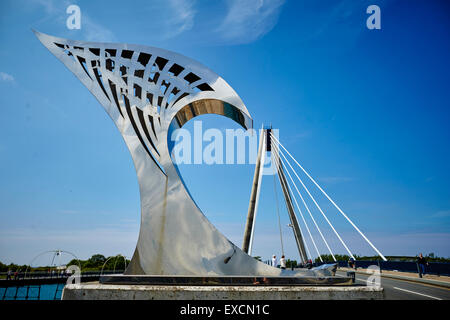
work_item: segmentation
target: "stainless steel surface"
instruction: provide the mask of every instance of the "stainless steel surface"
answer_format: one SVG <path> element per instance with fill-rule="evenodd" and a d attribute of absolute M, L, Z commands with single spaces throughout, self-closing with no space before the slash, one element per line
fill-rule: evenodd
<path fill-rule="evenodd" d="M 157 48 L 130 44 L 95 43 L 63 39 L 35 32 L 42 44 L 64 64 L 94 95 L 117 126 L 131 154 L 139 182 L 141 206 L 141 226 L 137 245 L 126 274 L 159 275 L 258 275 L 275 276 L 282 275 L 284 271 L 259 262 L 245 253 L 225 237 L 211 224 L 192 199 L 171 158 L 167 135 L 175 128 L 183 126 L 187 121 L 201 114 L 213 113 L 225 116 L 237 122 L 245 128 L 252 128 L 252 120 L 244 104 L 234 90 L 218 75 L 195 61 L 176 53 Z M 302 270 L 297 275 L 315 276 L 315 270 Z"/>

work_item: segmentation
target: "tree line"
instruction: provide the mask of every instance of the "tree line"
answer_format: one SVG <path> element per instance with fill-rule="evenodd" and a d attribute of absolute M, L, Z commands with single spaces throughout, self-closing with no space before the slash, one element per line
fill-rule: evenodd
<path fill-rule="evenodd" d="M 66 266 L 75 265 L 81 267 L 81 271 L 101 271 L 102 266 L 104 270 L 125 270 L 125 264 L 127 267 L 131 260 L 126 259 L 120 255 L 106 257 L 101 254 L 95 254 L 89 258 L 85 260 L 81 260 L 73 259 L 66 264 Z M 58 266 L 52 265 L 54 266 L 48 265 L 44 266 L 32 267 L 28 265 L 20 265 L 12 263 L 7 265 L 0 261 L 0 272 L 6 272 L 9 270 L 13 271 L 24 272 L 28 269 L 28 272 L 46 272 L 49 270 L 53 270 Z"/>

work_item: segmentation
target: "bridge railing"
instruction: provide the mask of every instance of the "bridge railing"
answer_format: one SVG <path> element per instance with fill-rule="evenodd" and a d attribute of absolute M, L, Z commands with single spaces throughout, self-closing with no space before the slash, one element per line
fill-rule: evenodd
<path fill-rule="evenodd" d="M 362 268 L 364 269 L 372 265 L 377 265 L 381 271 L 394 271 L 415 273 L 419 273 L 418 267 L 416 262 L 412 261 L 381 261 L 383 260 L 374 261 L 356 260 L 356 268 Z M 430 262 L 426 267 L 425 273 L 434 275 L 443 276 L 450 276 L 450 263 L 438 262 Z M 348 261 L 337 261 L 339 267 L 348 267 Z M 271 265 L 271 260 L 265 260 L 264 263 Z M 319 266 L 325 263 L 314 263 L 313 266 Z M 337 263 L 335 262 L 324 262 L 327 263 Z"/>
<path fill-rule="evenodd" d="M 59 300 L 67 280 L 70 275 L 66 274 L 47 272 L 33 272 L 29 273 L 19 273 L 15 278 L 14 273 L 9 281 L 5 278 L 0 280 L 0 300 Z M 95 271 L 81 272 L 81 282 L 90 281 L 97 281 L 101 275 L 110 274 L 122 274 L 124 270 L 103 270 L 103 272 Z M 4 272 L 0 273 L 0 278 L 7 275 L 7 273 Z"/>
<path fill-rule="evenodd" d="M 11 280 L 32 279 L 45 279 L 68 278 L 70 275 L 66 273 L 54 272 L 44 272 L 40 271 L 38 272 L 19 272 L 16 276 L 13 271 L 11 275 Z M 81 273 L 82 278 L 84 276 L 91 277 L 98 276 L 106 274 L 122 274 L 125 270 L 103 270 L 103 272 L 97 271 L 85 271 Z M 0 280 L 7 280 L 8 272 L 0 272 Z"/>

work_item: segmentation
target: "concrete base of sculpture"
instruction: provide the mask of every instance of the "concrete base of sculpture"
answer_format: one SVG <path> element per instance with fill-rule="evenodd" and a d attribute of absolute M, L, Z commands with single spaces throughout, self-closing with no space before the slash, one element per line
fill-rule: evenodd
<path fill-rule="evenodd" d="M 65 286 L 62 296 L 62 300 L 282 300 L 376 300 L 384 298 L 384 292 L 382 288 L 363 286 L 228 286 L 196 286 L 184 285 L 180 286 L 176 285 L 123 285 L 101 284 L 97 282 L 91 282 L 78 285 L 70 284 Z"/>
<path fill-rule="evenodd" d="M 315 276 L 287 276 L 276 277 L 268 276 L 264 277 L 260 276 L 190 276 L 186 275 L 182 276 L 176 275 L 169 276 L 151 275 L 142 275 L 134 276 L 118 274 L 106 275 L 99 276 L 99 284 L 120 285 L 152 285 L 205 286 L 284 286 L 323 286 L 352 285 L 354 282 L 352 277 L 338 277 L 334 276 L 330 273 L 329 275 Z"/>

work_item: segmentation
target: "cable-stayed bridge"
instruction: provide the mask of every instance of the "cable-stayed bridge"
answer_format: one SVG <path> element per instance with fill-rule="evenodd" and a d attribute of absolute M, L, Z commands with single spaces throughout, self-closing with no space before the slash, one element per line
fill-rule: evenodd
<path fill-rule="evenodd" d="M 361 236 L 361 241 L 365 241 L 384 262 L 388 260 L 328 194 L 294 157 L 273 133 L 271 128 L 265 128 L 260 131 L 260 142 L 253 183 L 242 248 L 244 252 L 251 254 L 254 235 L 254 229 L 263 174 L 264 162 L 266 158 L 265 153 L 270 153 L 270 158 L 275 169 L 283 195 L 300 258 L 302 264 L 307 264 L 312 257 L 317 257 L 323 263 L 322 255 L 330 254 L 334 261 L 337 261 L 335 255 L 331 247 L 312 212 L 311 202 L 332 231 L 332 235 L 336 237 L 351 258 L 357 260 L 348 245 L 330 220 L 329 216 L 322 207 L 304 182 L 305 178 L 309 180 L 336 210 L 355 230 Z M 284 256 L 283 243 L 280 220 L 280 214 L 275 184 L 274 189 L 280 235 L 281 250 Z M 329 251 L 320 253 L 317 244 L 320 240 Z M 316 232 L 321 237 L 314 237 L 311 228 L 315 228 Z M 303 173 L 304 179 L 300 178 Z M 309 217 L 310 223 L 306 222 Z"/>

